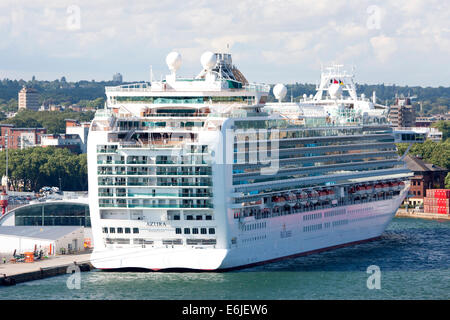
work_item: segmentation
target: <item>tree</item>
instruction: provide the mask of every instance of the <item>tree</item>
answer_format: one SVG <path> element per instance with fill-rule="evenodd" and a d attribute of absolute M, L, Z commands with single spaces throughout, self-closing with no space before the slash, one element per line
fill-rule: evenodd
<path fill-rule="evenodd" d="M 432 127 L 436 128 L 443 133 L 443 137 L 442 140 L 446 140 L 446 139 L 450 138 L 450 121 L 445 121 L 441 120 L 443 121 L 438 121 L 432 124 Z"/>
<path fill-rule="evenodd" d="M 32 148 L 9 150 L 9 166 L 8 166 L 10 186 L 13 190 L 37 191 L 44 186 L 61 186 L 63 190 L 74 191 L 87 190 L 87 160 L 86 155 L 79 155 L 71 153 L 68 149 L 49 147 L 32 147 Z M 6 151 L 0 152 L 0 170 L 5 173 L 6 167 L 5 158 Z"/>
<path fill-rule="evenodd" d="M 446 189 L 450 189 L 450 172 L 449 172 L 446 177 L 445 180 L 445 187 Z"/>

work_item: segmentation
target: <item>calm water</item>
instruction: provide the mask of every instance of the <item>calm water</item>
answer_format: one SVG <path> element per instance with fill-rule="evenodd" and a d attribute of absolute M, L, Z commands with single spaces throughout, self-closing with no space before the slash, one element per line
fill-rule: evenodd
<path fill-rule="evenodd" d="M 354 246 L 238 271 L 223 273 L 110 273 L 95 271 L 81 274 L 81 290 L 71 290 L 65 285 L 69 275 L 29 282 L 10 287 L 0 287 L 0 299 L 450 299 L 450 221 L 443 222 L 404 218 L 395 218 L 379 241 Z M 377 265 L 381 271 L 381 290 L 369 290 L 366 285 L 369 275 L 366 271 L 369 265 Z"/>

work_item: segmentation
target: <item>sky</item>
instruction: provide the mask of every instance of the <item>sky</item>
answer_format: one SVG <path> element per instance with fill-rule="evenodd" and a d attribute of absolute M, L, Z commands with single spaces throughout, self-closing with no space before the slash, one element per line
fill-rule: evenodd
<path fill-rule="evenodd" d="M 124 81 L 150 80 L 150 66 L 156 79 L 169 73 L 165 60 L 166 55 L 172 51 L 180 52 L 183 61 L 177 75 L 184 77 L 194 76 L 201 70 L 200 57 L 204 51 L 231 52 L 234 63 L 250 82 L 275 83 L 315 83 L 319 81 L 321 67 L 334 63 L 343 64 L 349 71 L 354 68 L 356 83 L 391 84 L 415 86 L 450 86 L 450 1 L 432 0 L 365 1 L 359 0 L 302 0 L 292 1 L 262 0 L 191 1 L 153 0 L 69 0 L 0 0 L 0 78 L 30 80 L 33 75 L 39 80 L 53 80 L 65 76 L 67 81 L 90 80 L 111 80 L 114 73 L 121 72 Z"/>

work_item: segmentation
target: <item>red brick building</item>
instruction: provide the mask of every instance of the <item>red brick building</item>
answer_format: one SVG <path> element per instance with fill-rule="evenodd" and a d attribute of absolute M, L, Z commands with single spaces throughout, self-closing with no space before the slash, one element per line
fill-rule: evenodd
<path fill-rule="evenodd" d="M 47 133 L 47 129 L 43 128 L 16 128 L 11 124 L 0 124 L 0 149 L 3 150 L 6 146 L 6 133 L 8 136 L 8 149 L 16 149 L 34 146 L 41 144 L 41 136 Z"/>
<path fill-rule="evenodd" d="M 408 155 L 404 158 L 408 167 L 415 174 L 411 178 L 409 204 L 413 206 L 419 206 L 423 204 L 423 199 L 426 195 L 426 189 L 440 189 L 445 187 L 445 178 L 449 170 L 429 163 L 425 163 L 422 159 L 412 156 Z"/>

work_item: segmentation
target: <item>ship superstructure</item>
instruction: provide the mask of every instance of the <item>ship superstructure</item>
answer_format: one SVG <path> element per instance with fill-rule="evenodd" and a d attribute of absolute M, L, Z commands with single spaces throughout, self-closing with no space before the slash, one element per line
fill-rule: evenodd
<path fill-rule="evenodd" d="M 375 238 L 382 233 L 406 195 L 408 187 L 405 179 L 411 174 L 397 154 L 391 129 L 386 120 L 385 109 L 355 95 L 354 84 L 344 85 L 351 78 L 338 72 L 322 75 L 322 83 L 315 97 L 292 103 L 267 103 L 270 85 L 250 83 L 233 64 L 230 54 L 207 52 L 201 56 L 202 69 L 197 77 L 190 79 L 178 78 L 176 74 L 181 64 L 181 55 L 173 52 L 168 55 L 166 61 L 171 71 L 165 80 L 106 88 L 107 102 L 104 110 L 98 111 L 91 125 L 88 149 L 90 209 L 95 248 L 92 258 L 93 265 L 102 269 L 128 268 L 217 270 L 240 267 Z M 274 92 L 281 102 L 286 91 L 283 86 L 275 86 Z M 350 97 L 343 96 L 344 88 Z"/>

